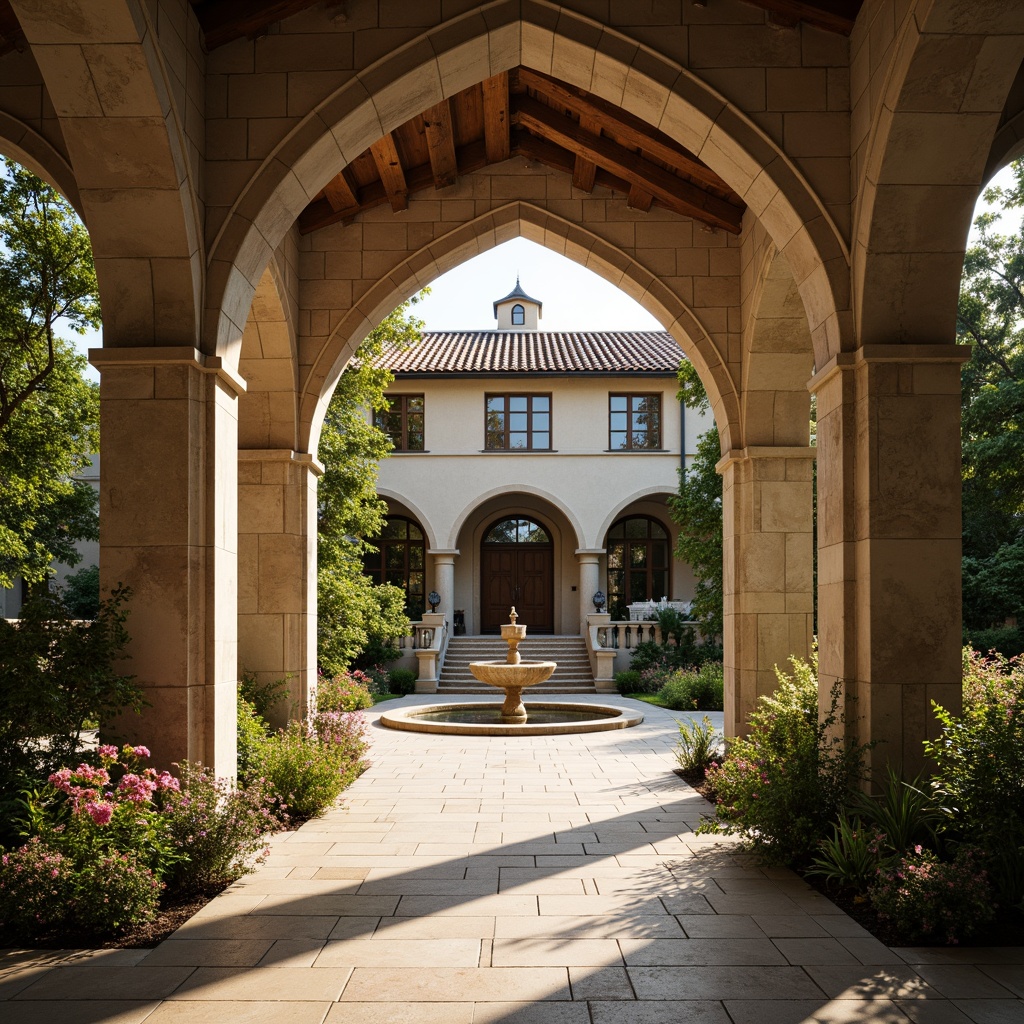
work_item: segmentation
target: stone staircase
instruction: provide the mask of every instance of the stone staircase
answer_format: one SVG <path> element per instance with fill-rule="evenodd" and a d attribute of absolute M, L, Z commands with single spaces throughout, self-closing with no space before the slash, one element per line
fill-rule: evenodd
<path fill-rule="evenodd" d="M 547 682 L 529 688 L 525 694 L 558 693 L 584 694 L 597 692 L 584 639 L 579 636 L 528 636 L 521 645 L 520 652 L 523 661 L 555 661 L 558 667 Z M 486 636 L 461 636 L 450 638 L 438 686 L 438 693 L 481 693 L 500 694 L 499 690 L 481 683 L 472 676 L 468 666 L 471 661 L 505 661 L 509 646 L 500 637 Z"/>

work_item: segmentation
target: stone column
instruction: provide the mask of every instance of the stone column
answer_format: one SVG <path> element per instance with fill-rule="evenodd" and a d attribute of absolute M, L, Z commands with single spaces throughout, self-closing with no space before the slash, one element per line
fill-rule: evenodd
<path fill-rule="evenodd" d="M 580 548 L 575 551 L 579 564 L 579 582 L 580 630 L 582 634 L 588 627 L 588 616 L 595 612 L 593 597 L 600 587 L 599 558 L 606 553 L 604 548 L 592 549 L 586 549 Z"/>
<path fill-rule="evenodd" d="M 887 762 L 912 775 L 924 767 L 922 741 L 937 734 L 931 701 L 957 712 L 961 706 L 961 531 L 960 364 L 969 357 L 969 348 L 950 345 L 871 345 L 831 360 L 809 384 L 817 395 L 819 468 L 818 561 L 819 670 L 821 701 L 827 707 L 832 686 L 838 683 L 849 720 L 848 734 L 876 744 L 869 756 L 876 781 Z"/>
<path fill-rule="evenodd" d="M 132 589 L 127 628 L 132 638 L 125 668 L 142 684 L 149 705 L 140 716 L 126 715 L 111 726 L 118 738 L 145 744 L 153 752 L 152 764 L 161 769 L 185 758 L 205 763 L 221 776 L 234 776 L 236 764 L 237 399 L 245 384 L 213 358 L 187 347 L 91 350 L 90 358 L 99 369 L 103 438 L 100 515 L 101 581 L 104 592 L 121 583 Z"/>
<path fill-rule="evenodd" d="M 427 553 L 433 558 L 434 576 L 433 588 L 439 594 L 441 601 L 438 607 L 440 613 L 444 614 L 449 624 L 453 623 L 455 585 L 454 580 L 454 559 L 459 553 L 459 549 L 429 549 Z"/>
<path fill-rule="evenodd" d="M 304 717 L 313 702 L 317 673 L 317 482 L 324 469 L 312 455 L 284 449 L 238 451 L 239 550 L 238 655 L 239 671 L 253 672 L 261 682 L 288 679 L 289 702 L 277 709 L 275 725 L 282 725 L 290 718 Z"/>
<path fill-rule="evenodd" d="M 777 684 L 774 666 L 787 667 L 789 656 L 807 657 L 811 650 L 813 626 L 813 519 L 812 480 L 815 451 L 812 447 L 750 447 L 729 452 L 716 466 L 723 477 L 723 587 L 724 607 L 725 735 L 742 735 L 758 696 L 773 692 Z"/>

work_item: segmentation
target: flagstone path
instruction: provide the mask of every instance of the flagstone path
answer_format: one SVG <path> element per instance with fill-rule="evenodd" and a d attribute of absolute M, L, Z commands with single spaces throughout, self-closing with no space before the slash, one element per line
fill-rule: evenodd
<path fill-rule="evenodd" d="M 889 949 L 789 871 L 760 868 L 730 840 L 695 836 L 693 829 L 709 806 L 672 772 L 677 715 L 647 707 L 645 724 L 625 731 L 518 739 L 424 735 L 373 727 L 372 767 L 346 794 L 341 807 L 275 840 L 268 864 L 222 894 L 154 950 L 0 952 L 0 1021 L 6 1024 L 473 1024 L 778 1024 L 864 1022 L 934 1024 L 1022 1024 L 1024 1020 L 1024 949 Z"/>

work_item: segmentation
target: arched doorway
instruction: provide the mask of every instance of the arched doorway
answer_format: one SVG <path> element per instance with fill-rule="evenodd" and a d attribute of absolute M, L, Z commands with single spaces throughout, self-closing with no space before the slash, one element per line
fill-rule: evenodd
<path fill-rule="evenodd" d="M 666 528 L 654 518 L 636 515 L 619 519 L 609 530 L 607 544 L 607 587 L 608 607 L 613 619 L 629 619 L 628 603 L 657 600 L 670 595 L 669 546 L 669 534 Z"/>
<path fill-rule="evenodd" d="M 425 554 L 426 548 L 423 531 L 417 523 L 403 516 L 389 516 L 380 537 L 371 541 L 379 550 L 375 553 L 367 554 L 364 559 L 364 568 L 375 584 L 387 583 L 401 588 L 406 594 L 405 611 L 411 620 L 418 621 L 425 611 Z"/>
<path fill-rule="evenodd" d="M 549 531 L 535 520 L 526 516 L 502 517 L 485 531 L 481 546 L 481 633 L 500 633 L 500 625 L 508 621 L 509 608 L 514 605 L 520 618 L 527 623 L 532 633 L 554 633 L 554 548 Z"/>

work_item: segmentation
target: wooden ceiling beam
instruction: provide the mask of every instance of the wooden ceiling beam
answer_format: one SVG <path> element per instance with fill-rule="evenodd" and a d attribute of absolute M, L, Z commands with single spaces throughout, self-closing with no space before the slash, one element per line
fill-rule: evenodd
<path fill-rule="evenodd" d="M 653 204 L 654 197 L 652 193 L 646 190 L 637 184 L 633 184 L 629 191 L 627 199 L 627 206 L 632 209 L 636 209 L 642 212 L 648 212 Z"/>
<path fill-rule="evenodd" d="M 513 129 L 511 144 L 512 152 L 537 161 L 549 167 L 571 174 L 575 163 L 574 155 L 559 145 L 533 135 L 523 129 Z M 630 185 L 627 181 L 597 166 L 595 176 L 595 184 L 613 191 L 625 194 L 629 193 Z"/>
<path fill-rule="evenodd" d="M 402 212 L 408 208 L 408 190 L 405 175 L 393 136 L 389 133 L 371 145 L 370 149 L 393 212 Z"/>
<path fill-rule="evenodd" d="M 190 0 L 192 6 L 203 32 L 207 50 L 212 50 L 238 38 L 255 36 L 264 31 L 269 25 L 287 18 L 314 5 L 319 0 Z"/>
<path fill-rule="evenodd" d="M 744 0 L 745 2 L 768 12 L 770 18 L 774 23 L 786 26 L 792 26 L 801 21 L 829 32 L 850 36 L 861 7 L 863 0 Z"/>
<path fill-rule="evenodd" d="M 324 187 L 325 197 L 328 201 L 333 211 L 353 210 L 358 211 L 359 203 L 356 190 L 349 178 L 349 173 L 346 167 Z"/>
<path fill-rule="evenodd" d="M 668 136 L 637 118 L 597 98 L 540 73 L 524 68 L 518 68 L 519 83 L 553 99 L 579 117 L 582 125 L 584 117 L 589 122 L 599 122 L 605 130 L 617 136 L 627 146 L 642 148 L 651 157 L 667 163 L 693 178 L 706 184 L 728 190 L 728 184 L 690 152 L 672 141 Z"/>
<path fill-rule="evenodd" d="M 573 186 L 584 191 L 588 194 L 592 192 L 595 184 L 596 164 L 577 155 L 572 174 L 572 182 Z M 601 122 L 595 117 L 583 115 L 580 120 L 580 124 L 583 129 L 595 135 L 600 135 L 601 129 Z"/>
<path fill-rule="evenodd" d="M 482 81 L 484 133 L 488 163 L 496 163 L 508 159 L 510 155 L 510 132 L 511 126 L 509 112 L 509 77 L 507 71 Z"/>
<path fill-rule="evenodd" d="M 543 103 L 524 95 L 516 97 L 512 110 L 512 122 L 557 144 L 575 154 L 591 161 L 649 192 L 662 204 L 678 212 L 737 234 L 741 231 L 742 210 L 694 185 L 622 146 L 584 131 L 574 119 L 559 114 Z"/>
<path fill-rule="evenodd" d="M 455 146 L 450 103 L 447 98 L 423 113 L 428 152 L 435 188 L 442 189 L 455 183 L 459 173 Z"/>

